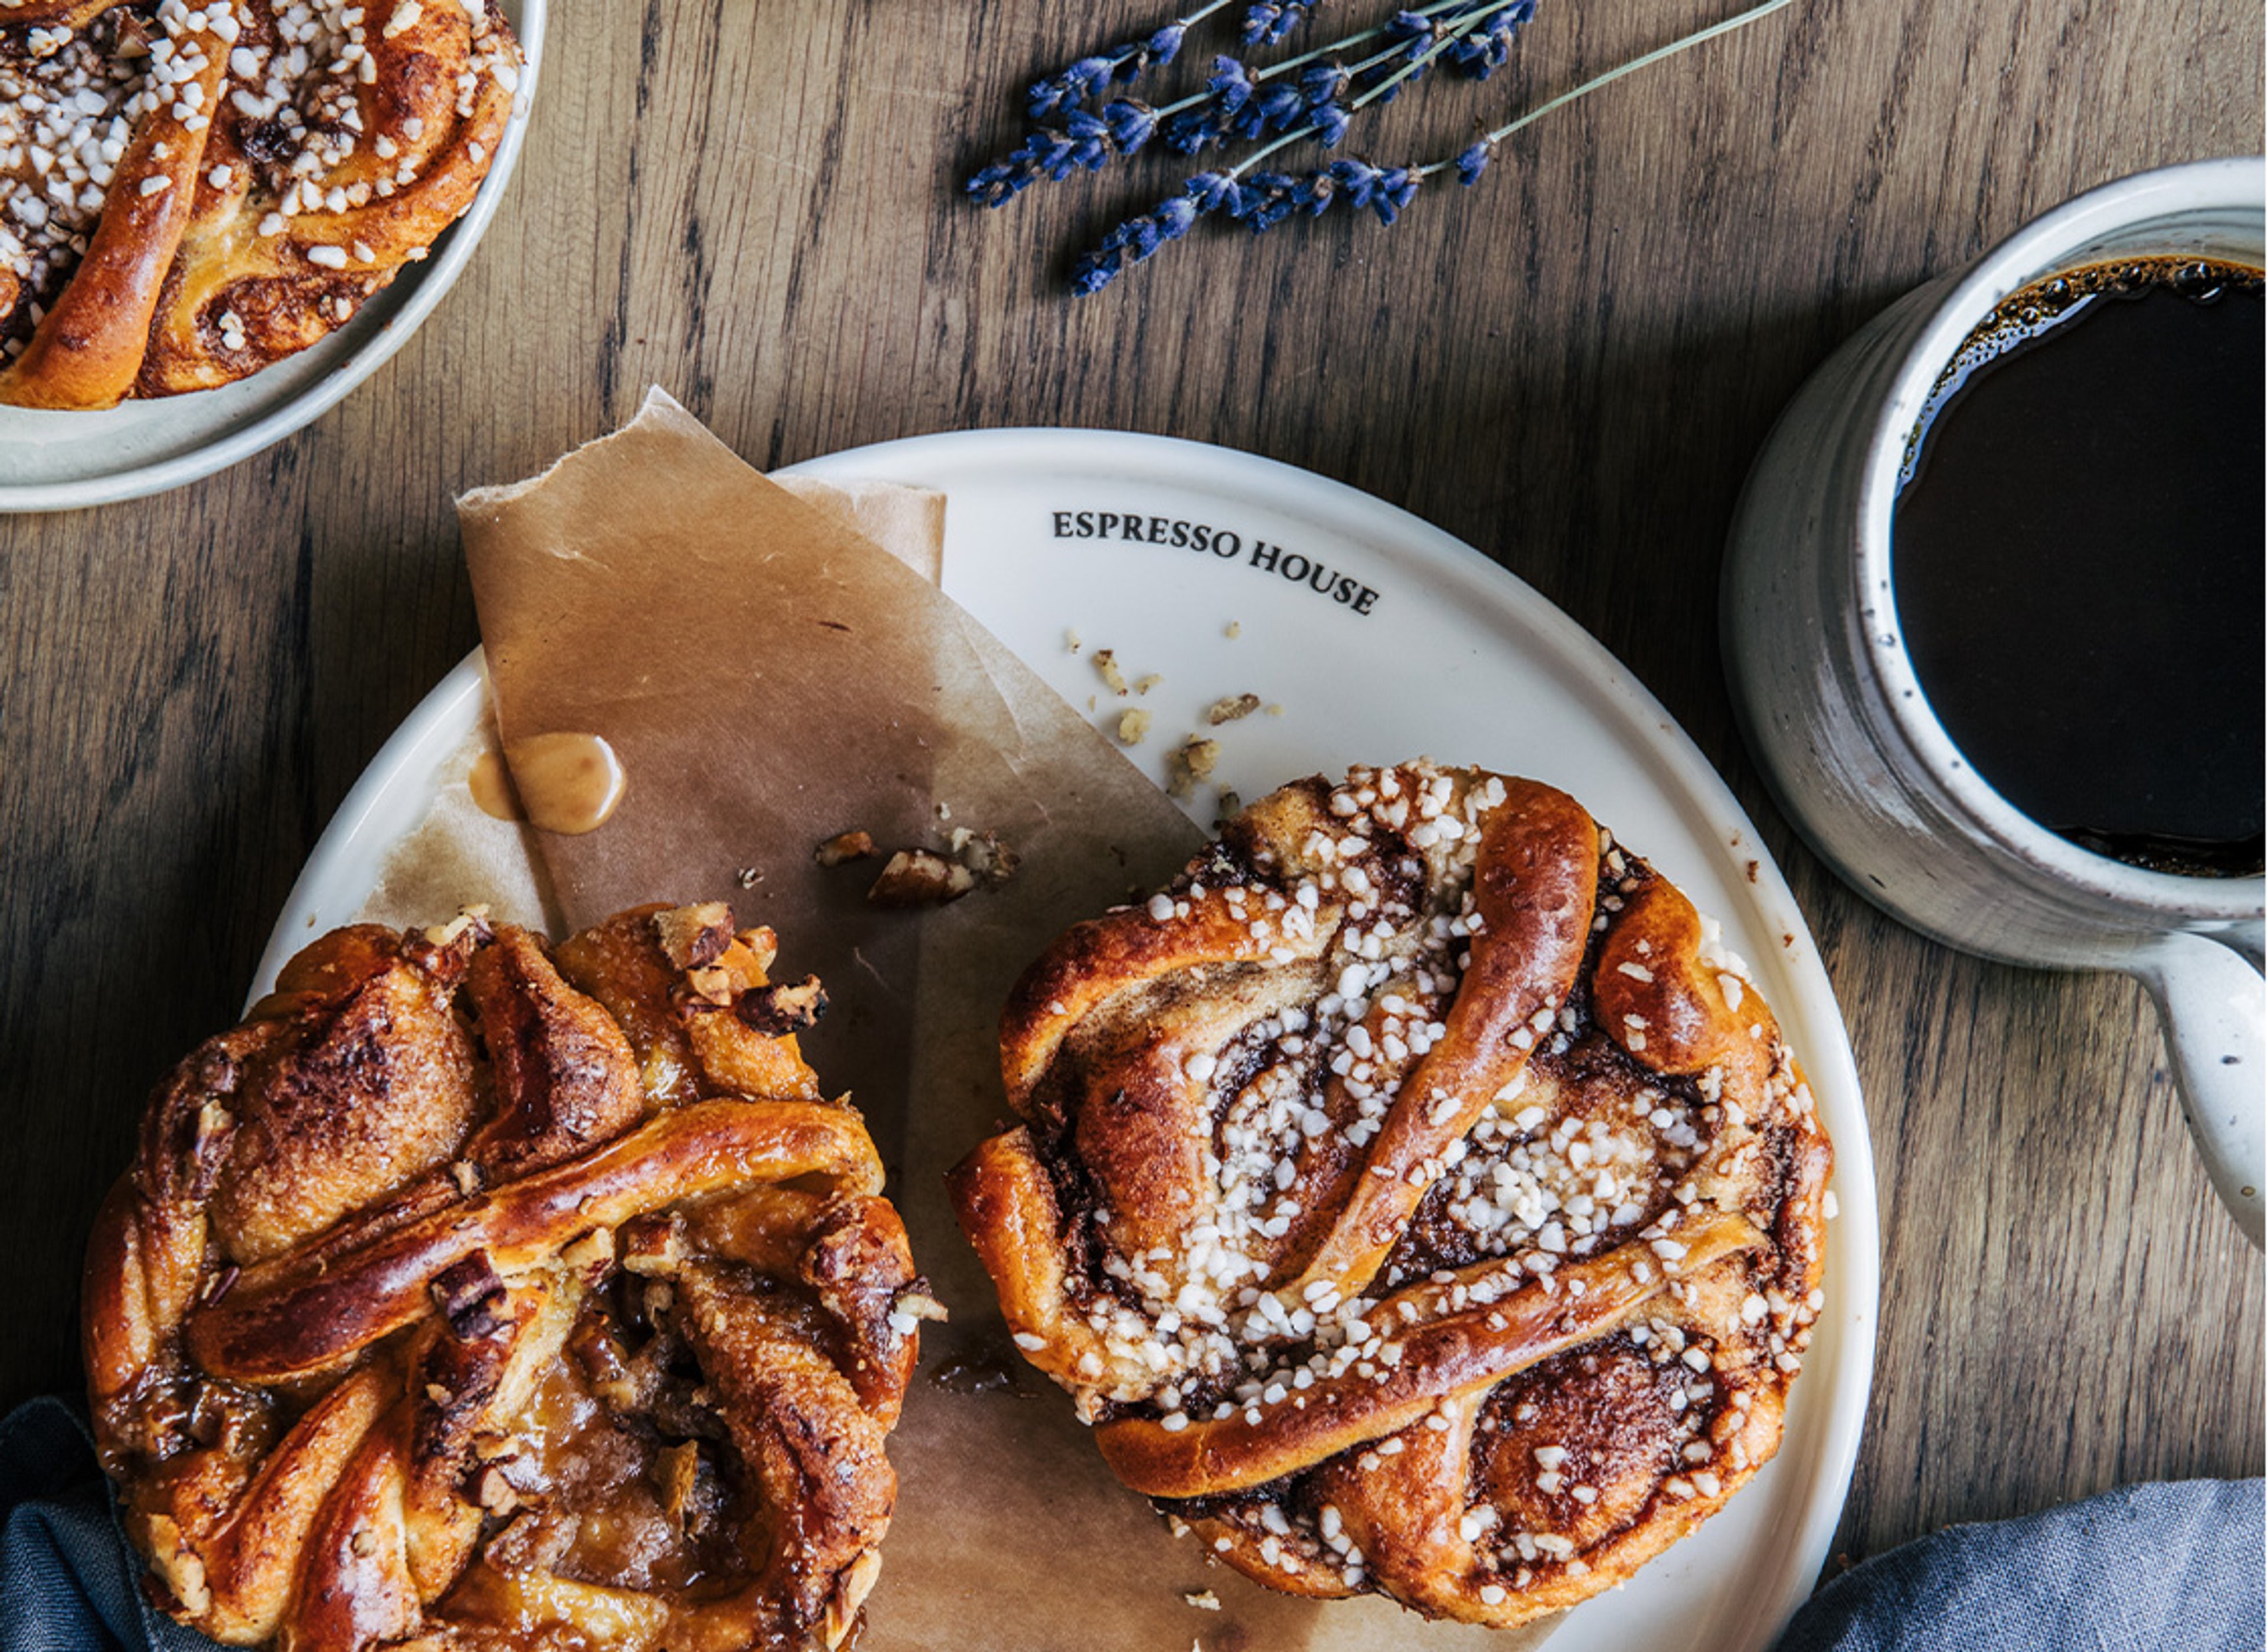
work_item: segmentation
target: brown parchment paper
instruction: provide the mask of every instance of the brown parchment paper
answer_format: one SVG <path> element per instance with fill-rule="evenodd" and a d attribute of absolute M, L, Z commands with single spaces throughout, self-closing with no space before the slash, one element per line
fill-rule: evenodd
<path fill-rule="evenodd" d="M 988 1281 L 951 1218 L 942 1173 L 1005 1117 L 994 1040 L 999 1008 L 1017 973 L 1065 926 L 1165 880 L 1197 847 L 1200 835 L 1143 775 L 935 585 L 944 501 L 902 488 L 786 488 L 759 475 L 657 390 L 634 422 L 523 485 L 469 494 L 459 505 L 503 739 L 557 731 L 601 734 L 620 754 L 628 783 L 613 819 L 584 837 L 533 833 L 550 916 L 570 929 L 640 901 L 721 899 L 781 935 L 778 975 L 821 974 L 833 1008 L 803 1044 L 825 1083 L 854 1093 L 882 1149 L 918 1261 L 952 1312 L 950 1325 L 924 1326 L 922 1368 L 890 1448 L 901 1492 L 861 1652 L 1019 1652 L 1518 1648 L 1541 1637 L 1427 1624 L 1380 1600 L 1319 1604 L 1276 1596 L 1208 1561 L 1110 1475 L 1063 1396 L 1014 1357 Z M 954 826 L 996 833 L 1023 856 L 1010 884 L 922 914 L 876 912 L 862 899 L 879 862 L 820 870 L 811 850 L 835 833 L 864 828 L 882 848 L 945 843 Z M 939 1384 L 939 1370 L 987 1373 L 999 1386 Z M 1216 1611 L 1184 1598 L 1208 1590 Z"/>

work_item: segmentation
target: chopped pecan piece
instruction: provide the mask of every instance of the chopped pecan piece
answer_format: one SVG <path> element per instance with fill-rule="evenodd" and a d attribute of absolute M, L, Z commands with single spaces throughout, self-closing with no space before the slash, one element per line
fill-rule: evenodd
<path fill-rule="evenodd" d="M 720 1008 L 727 1006 L 731 1002 L 733 983 L 730 973 L 722 966 L 712 965 L 692 968 L 686 972 L 686 986 L 689 996 L 704 1005 Z"/>
<path fill-rule="evenodd" d="M 652 1479 L 664 1510 L 682 1531 L 692 1530 L 699 1467 L 699 1451 L 696 1444 L 689 1439 L 663 1449 L 656 1455 L 651 1465 Z"/>
<path fill-rule="evenodd" d="M 228 1264 L 206 1278 L 198 1291 L 198 1300 L 209 1305 L 220 1302 L 234 1286 L 240 1275 L 240 1269 L 235 1264 Z"/>
<path fill-rule="evenodd" d="M 471 1256 L 435 1275 L 429 1287 L 433 1299 L 457 1340 L 468 1342 L 492 1335 L 503 1324 L 495 1312 L 508 1289 L 495 1270 L 486 1251 L 475 1251 Z"/>
<path fill-rule="evenodd" d="M 925 1281 L 917 1281 L 915 1286 L 900 1293 L 891 1303 L 891 1316 L 914 1321 L 926 1320 L 945 1323 L 950 1318 L 945 1307 L 928 1289 Z"/>
<path fill-rule="evenodd" d="M 226 1160 L 235 1134 L 236 1121 L 233 1114 L 216 1099 L 208 1099 L 201 1105 L 195 1116 L 194 1133 L 189 1157 L 191 1193 L 199 1199 L 209 1196 Z"/>
<path fill-rule="evenodd" d="M 965 828 L 956 828 L 950 840 L 954 858 L 985 883 L 995 887 L 1007 882 L 1020 867 L 1020 854 L 992 832 L 975 833 Z"/>
<path fill-rule="evenodd" d="M 723 902 L 708 902 L 673 908 L 655 914 L 652 920 L 658 942 L 671 965 L 681 971 L 711 966 L 723 957 L 733 939 L 734 921 L 730 908 Z"/>
<path fill-rule="evenodd" d="M 620 1230 L 617 1247 L 622 1267 L 629 1273 L 648 1276 L 661 1276 L 674 1273 L 684 1258 L 679 1222 L 672 1217 L 647 1216 L 635 1219 Z"/>
<path fill-rule="evenodd" d="M 446 925 L 432 926 L 405 938 L 400 951 L 404 959 L 437 982 L 452 988 L 462 980 L 473 953 L 495 938 L 485 904 L 466 907 Z"/>
<path fill-rule="evenodd" d="M 742 995 L 734 1006 L 735 1015 L 754 1032 L 775 1037 L 814 1025 L 827 1008 L 828 998 L 817 975 L 806 976 L 801 982 L 775 984 L 750 990 Z"/>
<path fill-rule="evenodd" d="M 897 850 L 867 893 L 869 903 L 890 909 L 944 904 L 965 895 L 977 886 L 977 874 L 926 848 Z"/>
<path fill-rule="evenodd" d="M 614 1235 L 612 1230 L 600 1226 L 569 1245 L 560 1252 L 560 1260 L 567 1268 L 588 1274 L 594 1281 L 604 1275 L 613 1266 L 616 1252 Z"/>
<path fill-rule="evenodd" d="M 545 1572 L 557 1565 L 573 1547 L 579 1531 L 579 1518 L 562 1510 L 524 1513 L 491 1539 L 485 1552 L 489 1564 L 506 1572 Z"/>
<path fill-rule="evenodd" d="M 475 1501 L 481 1508 L 491 1514 L 502 1515 L 509 1512 L 518 1504 L 518 1494 L 501 1468 L 491 1465 L 479 1475 Z"/>
<path fill-rule="evenodd" d="M 759 970 L 768 970 L 777 956 L 778 942 L 775 932 L 767 926 L 760 926 L 740 931 L 737 939 L 751 954 L 755 966 Z"/>
<path fill-rule="evenodd" d="M 855 860 L 871 857 L 877 852 L 870 834 L 862 829 L 841 833 L 819 844 L 814 851 L 814 858 L 818 866 L 831 868 Z"/>

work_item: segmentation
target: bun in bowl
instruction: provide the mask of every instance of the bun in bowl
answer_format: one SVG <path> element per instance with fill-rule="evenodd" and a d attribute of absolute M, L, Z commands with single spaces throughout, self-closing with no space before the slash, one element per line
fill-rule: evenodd
<path fill-rule="evenodd" d="M 519 46 L 492 0 L 163 0 L 155 6 L 110 0 L 31 0 L 0 13 L 0 403 L 84 410 L 228 384 L 309 346 L 339 328 L 468 209 L 501 144 L 525 66 Z"/>

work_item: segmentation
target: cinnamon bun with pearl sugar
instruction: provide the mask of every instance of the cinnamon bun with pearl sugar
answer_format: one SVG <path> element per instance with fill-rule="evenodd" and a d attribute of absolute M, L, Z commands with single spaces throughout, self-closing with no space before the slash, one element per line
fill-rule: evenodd
<path fill-rule="evenodd" d="M 1024 1356 L 1070 1391 L 1112 1471 L 1222 1561 L 1275 1589 L 1320 1598 L 1380 1592 L 1425 1615 L 1510 1627 L 1610 1587 L 1716 1512 L 1778 1448 L 1786 1400 L 1822 1306 L 1823 1217 L 1831 1153 L 1801 1071 L 1761 994 L 1684 896 L 1561 792 L 1535 782 L 1420 762 L 1292 783 L 1247 810 L 1163 892 L 1072 929 L 1023 977 L 1002 1017 L 1002 1077 L 1022 1125 L 980 1145 L 951 1175 L 953 1198 Z"/>
<path fill-rule="evenodd" d="M 877 1574 L 896 1488 L 884 1446 L 914 1366 L 919 1321 L 941 1312 L 913 1270 L 874 1147 L 856 1111 L 824 1095 L 793 1034 L 823 1003 L 816 982 L 770 983 L 774 939 L 716 905 L 630 910 L 557 946 L 471 914 L 422 933 L 360 926 L 331 933 L 295 958 L 244 1023 L 193 1052 L 152 1097 L 135 1163 L 99 1213 L 86 1267 L 84 1327 L 94 1435 L 157 1603 L 226 1644 L 339 1652 L 370 1648 L 834 1648 L 847 1638 Z"/>
<path fill-rule="evenodd" d="M 341 327 L 467 209 L 496 153 L 522 84 L 523 55 L 494 0 L 27 0 L 0 11 L 0 403 L 76 410 L 224 385 L 307 347 Z"/>

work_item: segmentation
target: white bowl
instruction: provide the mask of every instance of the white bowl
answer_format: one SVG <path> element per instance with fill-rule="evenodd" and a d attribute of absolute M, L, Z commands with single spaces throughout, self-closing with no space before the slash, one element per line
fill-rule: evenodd
<path fill-rule="evenodd" d="M 62 411 L 0 406 L 0 513 L 75 509 L 153 495 L 195 481 L 252 456 L 311 422 L 366 379 L 401 348 L 458 279 L 497 209 L 522 147 L 541 55 L 548 0 L 502 0 L 526 60 L 512 112 L 490 167 L 467 211 L 438 239 L 429 260 L 406 267 L 342 327 L 309 348 L 235 383 L 212 390 L 128 402 L 100 411 Z"/>

